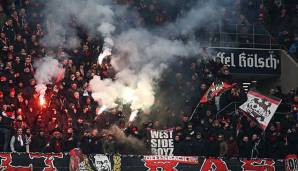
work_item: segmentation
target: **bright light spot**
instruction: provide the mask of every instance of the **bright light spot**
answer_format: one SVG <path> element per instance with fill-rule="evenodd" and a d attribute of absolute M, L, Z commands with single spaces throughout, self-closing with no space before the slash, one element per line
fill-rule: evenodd
<path fill-rule="evenodd" d="M 129 122 L 133 122 L 137 116 L 139 112 L 139 110 L 134 110 L 131 114 L 129 118 Z"/>
<path fill-rule="evenodd" d="M 105 49 L 98 57 L 98 63 L 101 65 L 104 58 L 111 55 L 111 49 L 107 48 L 109 49 Z"/>
<path fill-rule="evenodd" d="M 46 101 L 45 102 L 45 98 L 44 95 L 40 94 L 39 98 L 39 102 L 41 106 L 44 106 Z"/>
<path fill-rule="evenodd" d="M 102 106 L 101 107 L 97 112 L 96 114 L 99 115 L 103 113 L 107 108 L 108 107 L 104 105 Z"/>

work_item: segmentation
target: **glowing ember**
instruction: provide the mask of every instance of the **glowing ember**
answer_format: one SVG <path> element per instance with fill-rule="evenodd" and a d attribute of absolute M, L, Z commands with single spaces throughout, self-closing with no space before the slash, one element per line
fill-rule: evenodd
<path fill-rule="evenodd" d="M 102 106 L 101 107 L 97 112 L 96 114 L 99 115 L 103 113 L 107 108 L 108 107 L 104 105 Z"/>
<path fill-rule="evenodd" d="M 41 94 L 39 97 L 39 102 L 41 106 L 44 106 L 45 104 L 45 100 L 44 95 Z"/>
<path fill-rule="evenodd" d="M 107 48 L 109 49 L 105 49 L 98 57 L 98 63 L 101 65 L 104 58 L 110 55 L 111 55 L 111 49 Z"/>
<path fill-rule="evenodd" d="M 129 122 L 133 122 L 138 114 L 139 112 L 139 110 L 134 110 L 131 114 L 129 118 Z"/>

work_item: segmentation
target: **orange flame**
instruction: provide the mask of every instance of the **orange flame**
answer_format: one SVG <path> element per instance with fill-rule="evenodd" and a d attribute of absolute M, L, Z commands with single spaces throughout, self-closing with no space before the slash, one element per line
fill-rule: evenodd
<path fill-rule="evenodd" d="M 44 106 L 46 101 L 45 102 L 45 98 L 44 95 L 40 95 L 39 98 L 39 102 L 41 106 Z"/>

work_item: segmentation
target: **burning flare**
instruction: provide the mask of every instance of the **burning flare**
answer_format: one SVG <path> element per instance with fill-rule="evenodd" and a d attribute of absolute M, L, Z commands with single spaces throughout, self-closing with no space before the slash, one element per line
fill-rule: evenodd
<path fill-rule="evenodd" d="M 101 66 L 102 65 L 103 59 L 106 58 L 106 57 L 111 55 L 111 49 L 109 48 L 105 48 L 107 49 L 104 49 L 102 53 L 98 56 L 98 62 Z"/>
<path fill-rule="evenodd" d="M 98 115 L 102 114 L 107 108 L 107 107 L 108 106 L 105 105 L 101 106 L 101 108 L 95 113 Z"/>
<path fill-rule="evenodd" d="M 39 102 L 41 106 L 44 106 L 46 101 L 45 102 L 45 98 L 43 94 L 40 94 L 39 98 Z"/>
<path fill-rule="evenodd" d="M 131 114 L 129 118 L 129 122 L 133 122 L 136 118 L 139 112 L 139 110 L 134 110 Z"/>

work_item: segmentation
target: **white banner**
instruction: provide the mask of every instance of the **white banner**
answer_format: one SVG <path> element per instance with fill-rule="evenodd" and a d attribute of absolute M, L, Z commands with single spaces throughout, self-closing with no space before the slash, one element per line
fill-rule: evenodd
<path fill-rule="evenodd" d="M 274 98 L 270 97 L 268 97 L 258 92 L 254 91 L 249 91 L 247 95 L 247 101 L 239 107 L 241 109 L 247 113 L 252 117 L 256 119 L 262 129 L 265 130 L 273 116 L 278 107 L 281 102 L 281 99 Z"/>

